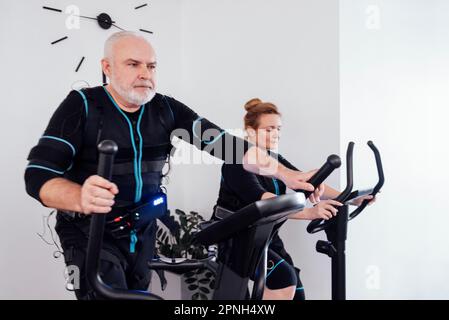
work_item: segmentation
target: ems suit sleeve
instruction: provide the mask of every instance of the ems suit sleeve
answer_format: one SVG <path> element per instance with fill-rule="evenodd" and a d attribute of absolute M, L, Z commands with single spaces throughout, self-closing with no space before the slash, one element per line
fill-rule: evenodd
<path fill-rule="evenodd" d="M 222 171 L 222 177 L 227 187 L 231 189 L 234 193 L 238 194 L 239 198 L 242 199 L 245 204 L 249 204 L 259 200 L 261 200 L 263 194 L 268 191 L 261 185 L 255 174 L 252 173 L 245 170 L 241 164 L 223 164 Z"/>
<path fill-rule="evenodd" d="M 207 152 L 213 156 L 221 159 L 228 163 L 237 163 L 241 164 L 244 155 L 248 149 L 253 145 L 245 140 L 230 134 L 213 123 L 201 117 L 188 107 L 175 99 L 167 97 L 172 110 L 175 124 L 175 129 L 172 134 L 193 145 L 199 149 Z"/>
<path fill-rule="evenodd" d="M 283 165 L 288 168 L 292 170 L 298 171 L 302 171 L 298 169 L 288 161 L 282 156 L 279 154 L 277 158 L 278 161 Z"/>
<path fill-rule="evenodd" d="M 52 116 L 48 125 L 44 133 L 40 138 L 36 146 L 32 148 L 28 156 L 28 164 L 25 170 L 25 180 L 26 190 L 28 194 L 42 203 L 39 196 L 39 192 L 43 184 L 54 178 L 63 176 L 65 172 L 71 168 L 73 159 L 81 147 L 82 141 L 82 137 L 87 110 L 87 104 L 84 94 L 79 91 L 71 91 L 65 99 L 59 106 Z"/>

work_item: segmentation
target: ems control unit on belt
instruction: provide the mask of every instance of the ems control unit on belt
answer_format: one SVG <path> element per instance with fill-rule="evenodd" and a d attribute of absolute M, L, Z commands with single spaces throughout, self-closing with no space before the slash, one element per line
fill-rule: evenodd
<path fill-rule="evenodd" d="M 129 236 L 129 232 L 133 230 L 137 231 L 148 226 L 151 221 L 164 216 L 167 212 L 167 198 L 165 193 L 159 192 L 146 200 L 138 204 L 134 207 L 122 209 L 124 213 L 107 222 L 109 229 L 115 237 L 120 238 L 125 236 Z"/>

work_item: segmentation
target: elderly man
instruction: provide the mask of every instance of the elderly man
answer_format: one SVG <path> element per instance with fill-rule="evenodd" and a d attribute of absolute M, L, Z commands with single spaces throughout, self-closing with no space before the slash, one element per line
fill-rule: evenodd
<path fill-rule="evenodd" d="M 283 181 L 291 188 L 313 191 L 313 187 L 305 182 L 311 177 L 312 172 L 302 173 L 285 168 L 261 150 L 236 137 L 229 135 L 217 126 L 198 115 L 182 103 L 172 98 L 156 93 L 156 59 L 154 50 L 148 41 L 137 33 L 123 31 L 112 35 L 105 43 L 104 58 L 101 62 L 103 70 L 110 80 L 110 84 L 71 92 L 55 111 L 43 135 L 28 157 L 29 163 L 25 172 L 26 189 L 28 193 L 44 205 L 58 210 L 56 229 L 62 244 L 66 265 L 76 265 L 80 270 L 80 286 L 75 292 L 78 299 L 88 299 L 95 298 L 84 276 L 85 258 L 91 214 L 108 214 L 100 266 L 103 280 L 114 288 L 146 290 L 150 282 L 147 262 L 153 255 L 155 231 L 154 219 L 141 218 L 142 222 L 135 224 L 124 213 L 144 203 L 160 192 L 162 169 L 171 151 L 170 134 L 183 129 L 182 138 L 216 156 L 229 161 L 229 153 L 234 153 L 231 160 L 244 164 L 245 169 L 259 174 L 272 175 Z M 115 162 L 112 182 L 96 175 L 98 142 L 105 139 L 115 140 L 119 148 Z M 201 139 L 206 131 L 216 133 L 207 139 Z M 221 139 L 228 142 L 218 145 Z M 241 156 L 235 150 L 243 150 Z"/>

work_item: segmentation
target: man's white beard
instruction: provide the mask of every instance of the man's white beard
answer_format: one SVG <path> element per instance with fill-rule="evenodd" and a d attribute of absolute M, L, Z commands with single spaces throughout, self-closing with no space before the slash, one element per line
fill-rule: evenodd
<path fill-rule="evenodd" d="M 122 86 L 121 85 L 117 80 L 116 82 L 114 77 L 110 78 L 110 83 L 114 90 L 126 101 L 131 104 L 138 105 L 143 105 L 147 103 L 153 99 L 157 92 L 153 89 L 148 89 L 147 93 L 142 95 L 135 91 L 132 87 L 130 88 L 126 88 Z"/>

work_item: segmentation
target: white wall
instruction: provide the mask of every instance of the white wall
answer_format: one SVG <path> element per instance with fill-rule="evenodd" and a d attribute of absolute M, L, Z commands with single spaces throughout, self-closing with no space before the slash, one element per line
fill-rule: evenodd
<path fill-rule="evenodd" d="M 149 7 L 134 12 L 134 1 L 95 1 L 79 0 L 77 4 L 84 15 L 96 15 L 102 7 L 115 18 L 119 26 L 131 29 L 144 28 L 156 32 L 150 38 L 157 49 L 159 64 L 159 90 L 183 101 L 202 115 L 226 128 L 241 128 L 244 104 L 252 96 L 276 102 L 284 115 L 284 126 L 281 153 L 304 170 L 318 167 L 328 155 L 339 151 L 338 72 L 338 4 L 333 0 L 269 1 L 204 1 L 151 1 Z M 94 22 L 82 20 L 80 30 L 67 30 L 64 25 L 65 15 L 43 10 L 42 5 L 64 8 L 72 2 L 14 1 L 0 2 L 0 53 L 3 114 L 0 125 L 3 154 L 0 167 L 3 182 L 0 186 L 3 220 L 0 226 L 0 298 L 43 299 L 69 299 L 74 297 L 63 289 L 63 262 L 52 258 L 53 248 L 44 244 L 35 234 L 42 231 L 42 215 L 50 212 L 26 195 L 23 180 L 27 154 L 42 133 L 52 113 L 76 80 L 87 80 L 91 86 L 100 84 L 100 61 L 103 41 L 113 30 L 103 31 Z M 198 211 L 208 216 L 217 196 L 219 183 L 219 165 L 187 165 L 174 167 L 169 189 L 169 207 Z M 303 269 L 303 278 L 309 298 L 329 298 L 329 261 L 313 252 L 315 238 L 306 234 L 304 222 L 290 222 L 281 233 L 298 266 Z M 82 55 L 87 58 L 78 74 L 73 71 Z M 68 34 L 69 39 L 51 47 L 50 42 Z M 337 186 L 339 177 L 335 174 L 329 182 Z"/>
<path fill-rule="evenodd" d="M 447 246 L 446 228 L 449 222 L 448 211 L 445 207 L 448 175 L 446 168 L 449 156 L 447 145 L 448 92 L 449 68 L 449 21 L 447 17 L 449 3 L 444 0 L 421 1 L 401 0 L 386 1 L 342 0 L 340 4 L 341 128 L 341 153 L 350 139 L 356 140 L 355 175 L 357 185 L 365 186 L 376 181 L 373 157 L 364 142 L 372 138 L 381 150 L 384 162 L 386 181 L 385 186 L 377 204 L 351 223 L 348 245 L 348 297 L 362 299 L 449 299 L 449 250 Z"/>

